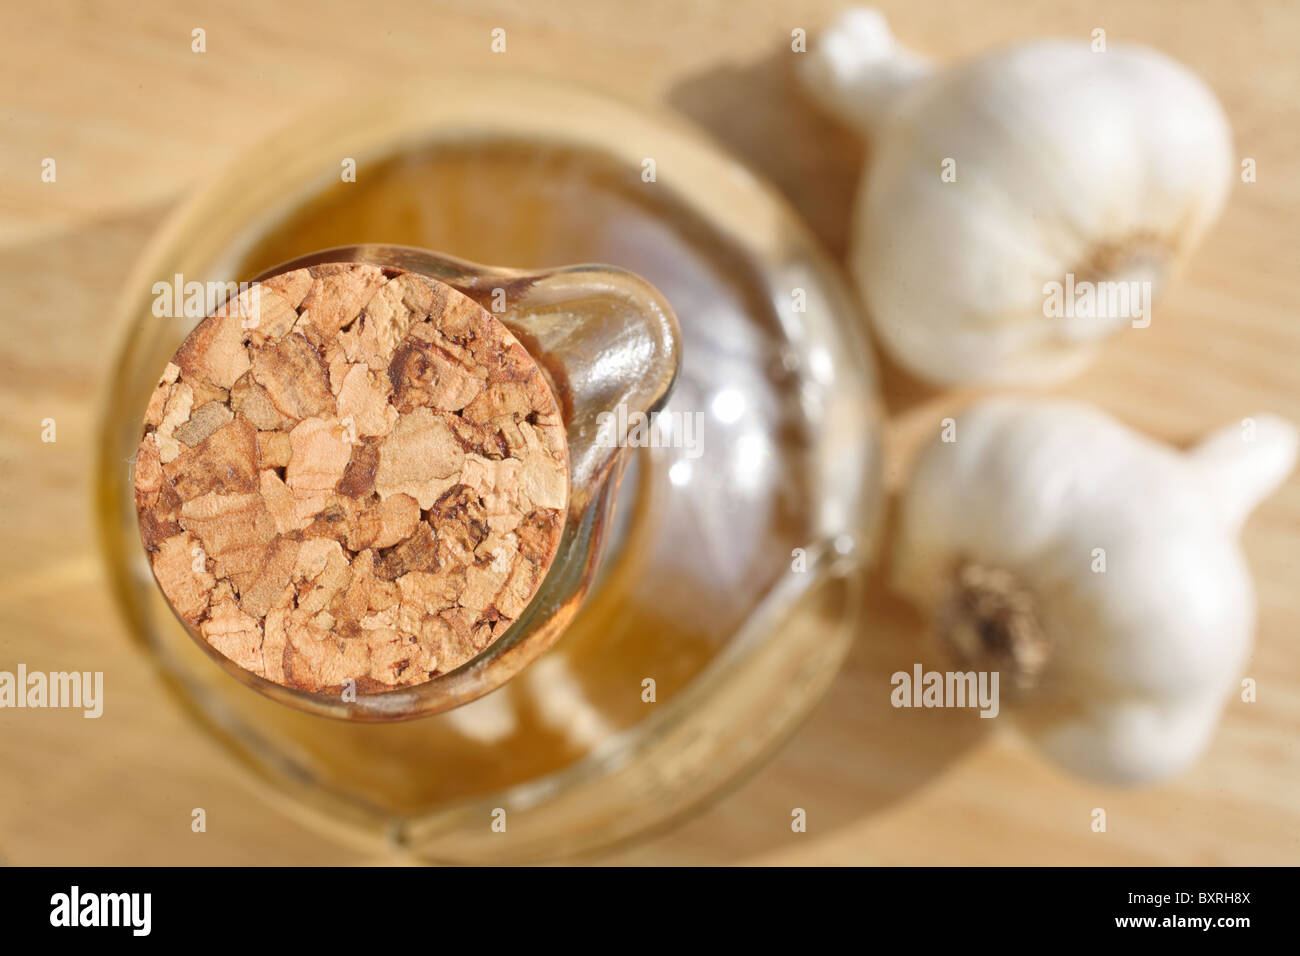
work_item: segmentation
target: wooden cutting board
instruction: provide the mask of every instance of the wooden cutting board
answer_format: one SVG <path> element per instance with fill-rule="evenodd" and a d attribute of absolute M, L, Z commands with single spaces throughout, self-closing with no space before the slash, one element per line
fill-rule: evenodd
<path fill-rule="evenodd" d="M 734 4 L 686 0 L 627 6 L 594 1 L 349 4 L 333 2 L 244 3 L 196 14 L 159 1 L 120 5 L 114 12 L 70 2 L 5 6 L 0 27 L 12 40 L 0 62 L 0 309 L 5 333 L 0 341 L 0 668 L 99 669 L 112 676 L 112 708 L 97 722 L 73 712 L 0 710 L 0 863 L 340 863 L 377 861 L 323 839 L 249 782 L 228 756 L 184 719 L 127 641 L 96 558 L 90 495 L 97 394 L 104 384 L 113 333 L 104 318 L 127 268 L 186 188 L 330 95 L 452 67 L 522 70 L 583 80 L 636 102 L 665 104 L 694 119 L 783 190 L 835 255 L 842 255 L 863 146 L 811 109 L 792 82 L 791 30 L 818 31 L 841 5 L 827 2 Z M 1258 645 L 1248 673 L 1258 681 L 1258 702 L 1231 705 L 1208 754 L 1190 771 L 1161 786 L 1125 792 L 1076 782 L 1038 760 L 1007 724 L 939 710 L 902 719 L 887 704 L 888 673 L 916 659 L 917 618 L 877 584 L 871 588 L 868 626 L 826 700 L 772 763 L 679 829 L 604 858 L 616 862 L 887 863 L 1300 863 L 1300 477 L 1295 477 L 1249 521 L 1244 540 L 1260 602 Z M 939 59 L 954 59 L 1014 40 L 1052 34 L 1151 43 L 1192 66 L 1217 90 L 1233 122 L 1239 155 L 1256 159 L 1259 181 L 1235 186 L 1224 218 L 1159 308 L 1165 320 L 1113 343 L 1094 368 L 1059 392 L 1091 400 L 1136 427 L 1182 442 L 1215 425 L 1267 409 L 1300 422 L 1300 104 L 1300 7 L 1266 2 L 1109 0 L 1059 9 L 1004 0 L 883 4 L 899 37 Z M 935 392 L 886 366 L 890 481 L 897 483 L 918 440 L 975 392 Z M 208 832 L 190 833 L 191 808 L 207 810 Z M 1108 832 L 1091 832 L 1092 808 L 1108 810 Z M 792 808 L 807 810 L 808 832 L 791 833 Z M 490 52 L 491 29 L 506 29 L 506 54 Z M 57 183 L 40 182 L 43 158 L 57 160 Z M 40 441 L 44 418 L 56 419 L 56 442 Z M 193 30 L 204 29 L 207 53 L 191 52 Z"/>

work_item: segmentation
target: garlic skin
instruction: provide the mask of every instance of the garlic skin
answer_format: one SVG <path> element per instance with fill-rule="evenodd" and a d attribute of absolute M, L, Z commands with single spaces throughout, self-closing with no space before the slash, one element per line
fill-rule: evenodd
<path fill-rule="evenodd" d="M 938 384 L 989 383 L 1043 386 L 1074 376 L 1092 360 L 1102 339 L 1125 327 L 1150 322 L 1149 298 L 1146 313 L 1062 318 L 1045 315 L 1048 282 L 1148 282 L 1152 298 L 1222 210 L 1233 172 L 1231 133 L 1222 108 L 1206 84 L 1180 64 L 1148 48 L 1115 44 L 1095 53 L 1087 41 L 1045 40 L 1015 46 L 948 69 L 934 71 L 923 59 L 897 45 L 879 12 L 850 8 L 830 28 L 802 61 L 804 85 L 826 108 L 870 136 L 873 151 L 856 204 L 850 264 L 881 342 L 903 366 Z M 942 181 L 945 160 L 952 160 L 956 181 Z"/>
<path fill-rule="evenodd" d="M 1032 669 L 1027 685 L 1008 703 L 1016 721 L 1048 756 L 1078 774 L 1111 783 L 1139 783 L 1164 777 L 1185 767 L 1205 748 L 1224 705 L 1235 692 L 1252 644 L 1255 603 L 1250 575 L 1237 539 L 1241 525 L 1253 507 L 1285 479 L 1296 463 L 1297 431 L 1279 418 L 1261 416 L 1227 427 L 1185 454 L 1135 433 L 1089 406 L 1065 400 L 989 399 L 955 417 L 955 442 L 937 439 L 922 451 L 902 497 L 893 566 L 894 586 L 928 613 L 942 640 L 963 646 L 962 669 L 999 670 L 1004 688 Z M 1097 571 L 1097 549 L 1104 549 L 1104 571 Z"/>

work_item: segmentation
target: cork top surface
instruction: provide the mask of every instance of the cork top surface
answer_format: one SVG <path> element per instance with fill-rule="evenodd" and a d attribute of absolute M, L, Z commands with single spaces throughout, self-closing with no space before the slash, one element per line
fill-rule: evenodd
<path fill-rule="evenodd" d="M 560 406 L 537 364 L 499 321 L 461 293 L 424 275 L 341 262 L 291 271 L 258 283 L 204 320 L 178 349 L 149 400 L 133 475 L 141 534 L 155 578 L 177 615 L 193 633 L 242 668 L 281 685 L 329 693 L 353 681 L 362 694 L 423 682 L 467 662 L 505 632 L 536 593 L 557 551 L 568 503 L 568 456 Z"/>

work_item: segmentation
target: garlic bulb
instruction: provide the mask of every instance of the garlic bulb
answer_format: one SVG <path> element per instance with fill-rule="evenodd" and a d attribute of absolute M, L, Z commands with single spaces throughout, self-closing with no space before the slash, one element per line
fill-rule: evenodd
<path fill-rule="evenodd" d="M 879 338 L 900 363 L 933 382 L 1044 385 L 1075 375 L 1092 359 L 1101 340 L 1124 326 L 1150 324 L 1150 301 L 1173 268 L 1195 245 L 1223 207 L 1233 165 L 1229 125 L 1213 93 L 1185 67 L 1150 49 L 1116 44 L 1098 53 L 1085 41 L 1048 40 L 1027 43 L 939 72 L 895 43 L 882 17 L 873 10 L 850 9 L 803 59 L 805 85 L 826 107 L 872 136 L 873 152 L 855 212 L 851 264 Z"/>
<path fill-rule="evenodd" d="M 1227 428 L 1185 454 L 1135 433 L 1090 407 L 1065 400 L 989 399 L 946 422 L 951 430 L 922 451 L 902 498 L 893 569 L 896 587 L 927 612 L 938 635 L 965 667 L 1000 672 L 1000 686 L 1016 688 L 1007 704 L 1018 722 L 1050 757 L 1081 774 L 1117 783 L 1160 778 L 1185 766 L 1203 749 L 1248 657 L 1254 624 L 1253 588 L 1236 536 L 1247 515 L 1293 469 L 1297 448 L 1296 429 L 1277 418 L 1261 416 Z"/>

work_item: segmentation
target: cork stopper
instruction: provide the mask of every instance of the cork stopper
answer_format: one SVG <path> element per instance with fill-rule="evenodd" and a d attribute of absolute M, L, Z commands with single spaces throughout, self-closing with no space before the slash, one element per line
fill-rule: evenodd
<path fill-rule="evenodd" d="M 178 349 L 149 400 L 135 466 L 135 491 L 141 534 L 155 578 L 172 607 L 193 634 L 239 666 L 278 685 L 315 692 L 335 692 L 351 685 L 361 694 L 422 683 L 466 663 L 504 633 L 533 598 L 557 553 L 569 499 L 568 451 L 560 407 L 538 364 L 497 319 L 451 287 L 415 273 L 357 263 L 330 263 L 282 273 L 255 285 L 204 320 Z"/>

